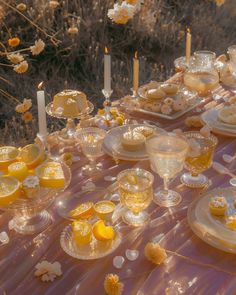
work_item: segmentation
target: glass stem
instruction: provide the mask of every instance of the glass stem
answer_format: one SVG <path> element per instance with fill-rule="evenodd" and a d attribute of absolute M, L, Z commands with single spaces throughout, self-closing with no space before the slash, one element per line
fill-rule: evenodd
<path fill-rule="evenodd" d="M 89 159 L 90 163 L 90 167 L 92 168 L 93 171 L 96 167 L 96 160 L 92 158 Z"/>
<path fill-rule="evenodd" d="M 164 177 L 163 181 L 164 179 L 164 190 L 168 191 L 169 189 L 168 190 L 169 183 L 169 179 L 166 177 Z"/>

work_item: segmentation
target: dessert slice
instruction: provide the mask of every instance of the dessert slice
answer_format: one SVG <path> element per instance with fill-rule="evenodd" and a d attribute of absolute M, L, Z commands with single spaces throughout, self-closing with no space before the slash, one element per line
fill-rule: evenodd
<path fill-rule="evenodd" d="M 90 224 L 86 221 L 82 221 L 82 220 L 80 221 L 74 221 L 72 224 L 73 231 L 73 235 L 74 239 L 78 246 L 89 244 L 92 239 L 92 228 Z"/>
<path fill-rule="evenodd" d="M 65 179 L 63 170 L 60 163 L 54 162 L 48 162 L 44 164 L 37 168 L 37 175 L 39 178 L 40 182 L 40 186 L 54 188 L 60 188 L 65 186 Z"/>
<path fill-rule="evenodd" d="M 20 183 L 15 177 L 9 176 L 1 176 L 0 179 L 0 206 L 4 206 L 8 205 L 13 202 L 18 198 L 20 197 L 21 193 L 20 187 Z"/>
<path fill-rule="evenodd" d="M 145 141 L 146 139 L 144 135 L 140 133 L 131 131 L 128 131 L 123 134 L 121 138 L 121 143 L 124 149 L 128 150 L 129 151 L 136 151 L 141 149 L 144 147 Z"/>
<path fill-rule="evenodd" d="M 217 196 L 217 197 L 212 197 L 209 203 L 209 209 L 211 214 L 217 216 L 224 216 L 226 212 L 228 205 L 227 207 L 227 202 L 225 198 Z"/>

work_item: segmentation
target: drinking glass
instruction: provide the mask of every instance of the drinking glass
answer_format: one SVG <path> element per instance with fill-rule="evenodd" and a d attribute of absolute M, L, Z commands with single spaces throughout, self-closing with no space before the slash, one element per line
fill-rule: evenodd
<path fill-rule="evenodd" d="M 219 84 L 219 76 L 217 70 L 215 69 L 215 65 L 216 53 L 209 51 L 195 51 L 193 61 L 189 67 L 186 71 L 184 75 L 184 84 L 189 88 L 198 92 L 199 96 L 203 96 L 204 97 L 210 94 L 215 87 Z"/>
<path fill-rule="evenodd" d="M 56 161 L 59 161 L 62 153 L 61 145 L 59 140 L 59 136 L 58 132 L 54 132 L 54 133 L 48 135 L 46 141 L 46 147 L 50 158 Z"/>
<path fill-rule="evenodd" d="M 87 128 L 83 128 L 77 131 L 76 132 L 75 136 L 79 142 L 83 153 L 88 159 L 90 163 L 84 167 L 83 168 L 82 170 L 85 175 L 91 175 L 92 173 L 100 171 L 101 169 L 97 163 L 96 164 L 96 159 L 101 156 L 103 155 L 102 147 L 103 141 L 106 135 L 106 132 L 102 129 L 101 129 L 94 127 L 89 127 Z"/>
<path fill-rule="evenodd" d="M 153 183 L 154 179 L 153 175 L 149 172 L 145 170 L 137 168 L 129 169 L 123 171 L 118 174 L 118 184 L 120 199 L 121 203 L 129 209 L 124 213 L 122 217 L 124 222 L 130 225 L 135 226 L 142 226 L 149 221 L 149 214 L 143 210 L 147 208 L 151 202 L 153 198 Z"/>
<path fill-rule="evenodd" d="M 149 156 L 150 161 L 153 171 L 157 173 L 164 181 L 164 190 L 154 191 L 154 202 L 159 205 L 165 207 L 175 206 L 180 203 L 182 199 L 179 193 L 168 189 L 168 184 L 169 180 L 177 175 L 183 168 L 184 163 L 187 152 L 189 147 L 187 141 L 183 138 L 178 136 L 171 133 L 166 134 L 154 136 L 146 140 L 146 149 Z"/>
<path fill-rule="evenodd" d="M 229 64 L 229 68 L 232 75 L 236 78 L 236 45 L 233 45 L 229 47 L 227 52 L 229 56 L 230 59 Z"/>
<path fill-rule="evenodd" d="M 185 185 L 192 188 L 200 188 L 205 186 L 209 183 L 209 179 L 204 175 L 200 173 L 209 168 L 212 164 L 213 157 L 215 148 L 218 142 L 217 138 L 213 135 L 206 137 L 202 136 L 199 132 L 185 132 L 184 134 L 187 139 L 192 142 L 192 149 L 190 143 L 190 148 L 185 161 L 185 167 L 190 173 L 184 173 L 181 178 L 181 182 Z"/>

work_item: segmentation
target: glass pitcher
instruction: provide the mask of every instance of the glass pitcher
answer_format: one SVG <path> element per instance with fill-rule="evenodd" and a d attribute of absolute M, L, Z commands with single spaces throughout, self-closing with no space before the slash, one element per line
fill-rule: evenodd
<path fill-rule="evenodd" d="M 217 71 L 214 66 L 215 61 L 216 57 L 215 53 L 210 51 L 196 51 L 194 54 L 194 58 L 188 69 L 184 75 L 184 84 L 189 88 L 198 92 L 199 96 L 206 96 L 211 93 L 211 92 L 219 83 L 219 76 Z"/>

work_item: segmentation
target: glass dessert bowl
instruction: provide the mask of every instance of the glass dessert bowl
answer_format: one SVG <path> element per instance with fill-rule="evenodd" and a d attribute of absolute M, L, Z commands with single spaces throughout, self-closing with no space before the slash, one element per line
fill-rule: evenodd
<path fill-rule="evenodd" d="M 190 149 L 185 160 L 185 168 L 190 172 L 184 173 L 181 177 L 181 182 L 185 185 L 192 188 L 201 188 L 209 184 L 209 180 L 206 176 L 201 173 L 209 168 L 212 164 L 213 157 L 216 146 L 218 142 L 217 138 L 213 134 L 206 138 L 206 137 L 202 136 L 200 132 L 194 131 L 196 132 L 185 132 L 184 135 L 190 143 Z"/>
<path fill-rule="evenodd" d="M 152 200 L 153 196 L 153 190 L 152 188 L 154 179 L 153 175 L 149 172 L 145 170 L 137 168 L 128 169 L 119 173 L 118 178 L 118 184 L 119 190 L 120 200 L 123 205 L 129 209 L 123 214 L 123 221 L 128 224 L 134 226 L 142 226 L 148 222 L 150 217 L 149 217 L 148 213 L 144 211 L 150 204 Z"/>

